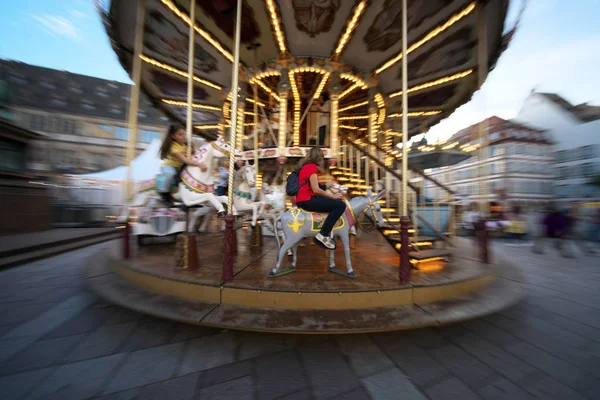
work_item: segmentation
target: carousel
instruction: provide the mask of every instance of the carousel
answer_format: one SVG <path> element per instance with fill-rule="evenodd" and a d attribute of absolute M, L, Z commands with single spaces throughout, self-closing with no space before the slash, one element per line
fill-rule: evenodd
<path fill-rule="evenodd" d="M 137 247 L 132 232 L 152 232 L 156 210 L 142 218 L 132 211 L 123 227 L 123 242 L 98 253 L 86 268 L 86 280 L 92 289 L 112 302 L 146 313 L 193 324 L 234 329 L 296 333 L 345 333 L 396 330 L 436 325 L 481 316 L 507 307 L 518 299 L 521 292 L 507 280 L 499 279 L 486 262 L 456 240 L 452 189 L 428 177 L 422 169 L 460 161 L 480 146 L 459 147 L 453 142 L 419 146 L 420 163 L 411 162 L 408 139 L 426 131 L 472 98 L 506 47 L 516 28 L 505 29 L 508 0 L 467 1 L 463 0 L 294 0 L 285 2 L 273 0 L 112 0 L 108 9 L 99 8 L 114 51 L 133 80 L 129 116 L 130 131 L 128 161 L 133 157 L 140 91 L 172 120 L 185 126 L 188 143 L 194 138 L 204 138 L 188 156 L 211 167 L 206 172 L 188 164 L 181 172 L 180 181 L 172 193 L 179 227 L 175 230 L 163 217 L 162 232 L 179 233 L 176 243 Z M 312 146 L 320 146 L 325 153 L 327 173 L 320 178 L 330 191 L 345 194 L 346 210 L 332 232 L 338 243 L 336 251 L 324 251 L 306 239 L 317 234 L 325 216 L 296 208 L 293 197 L 285 196 L 286 178 Z M 130 209 L 154 207 L 151 200 L 159 198 L 151 181 L 137 186 L 130 178 L 126 192 Z M 433 202 L 424 198 L 423 181 L 433 181 L 448 200 Z M 216 169 L 219 164 L 228 168 L 227 195 L 216 195 Z"/>

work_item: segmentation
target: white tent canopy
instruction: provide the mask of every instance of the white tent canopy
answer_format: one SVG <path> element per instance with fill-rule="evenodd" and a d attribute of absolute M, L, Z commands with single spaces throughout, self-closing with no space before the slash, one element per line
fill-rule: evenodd
<path fill-rule="evenodd" d="M 154 179 L 159 172 L 161 163 L 159 155 L 159 151 L 161 144 L 160 140 L 154 139 L 148 146 L 139 156 L 132 161 L 132 180 L 136 182 Z M 73 175 L 74 178 L 79 179 L 102 181 L 126 181 L 128 177 L 128 167 L 124 166 L 120 166 L 115 168 L 100 172 L 80 175 Z"/>

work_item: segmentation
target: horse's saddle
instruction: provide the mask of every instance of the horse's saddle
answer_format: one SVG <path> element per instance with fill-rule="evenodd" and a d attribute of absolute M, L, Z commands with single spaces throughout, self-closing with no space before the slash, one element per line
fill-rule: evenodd
<path fill-rule="evenodd" d="M 303 212 L 305 215 L 310 217 L 311 230 L 316 232 L 320 231 L 329 213 L 323 213 L 308 211 L 303 209 L 299 207 L 295 207 L 299 212 Z M 339 218 L 334 225 L 333 230 L 337 230 L 343 228 L 345 225 L 345 218 Z"/>

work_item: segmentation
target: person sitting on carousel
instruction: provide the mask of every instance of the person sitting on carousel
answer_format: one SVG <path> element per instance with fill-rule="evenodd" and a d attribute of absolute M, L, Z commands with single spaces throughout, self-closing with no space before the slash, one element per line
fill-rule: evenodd
<path fill-rule="evenodd" d="M 301 186 L 296 196 L 296 205 L 301 208 L 307 211 L 329 213 L 320 231 L 314 238 L 314 242 L 327 249 L 332 250 L 336 248 L 335 240 L 330 235 L 335 224 L 346 210 L 346 204 L 342 201 L 344 196 L 340 193 L 332 194 L 326 192 L 319 184 L 318 173 L 324 161 L 324 155 L 322 150 L 318 147 L 312 147 L 300 163 L 300 169 L 298 175 L 298 181 Z"/>
<path fill-rule="evenodd" d="M 157 180 L 157 190 L 166 204 L 172 204 L 171 190 L 178 184 L 179 176 L 185 165 L 195 166 L 201 169 L 203 172 L 207 170 L 207 166 L 203 163 L 186 157 L 187 151 L 187 142 L 185 129 L 180 125 L 171 125 L 164 139 L 160 149 L 160 157 L 163 162 L 160 169 L 160 174 Z M 190 144 L 192 147 L 193 154 L 193 144 Z"/>

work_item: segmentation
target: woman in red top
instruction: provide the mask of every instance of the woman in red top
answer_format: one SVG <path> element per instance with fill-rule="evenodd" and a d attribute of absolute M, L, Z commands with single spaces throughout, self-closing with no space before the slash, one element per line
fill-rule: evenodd
<path fill-rule="evenodd" d="M 315 236 L 314 242 L 328 249 L 332 250 L 336 248 L 335 241 L 330 235 L 335 223 L 344 213 L 347 205 L 342 201 L 343 197 L 341 193 L 331 194 L 326 193 L 324 189 L 318 184 L 318 172 L 324 160 L 322 149 L 313 146 L 300 163 L 299 180 L 300 188 L 296 196 L 296 202 L 297 206 L 307 211 L 320 212 L 327 212 L 329 213 L 319 233 Z"/>

